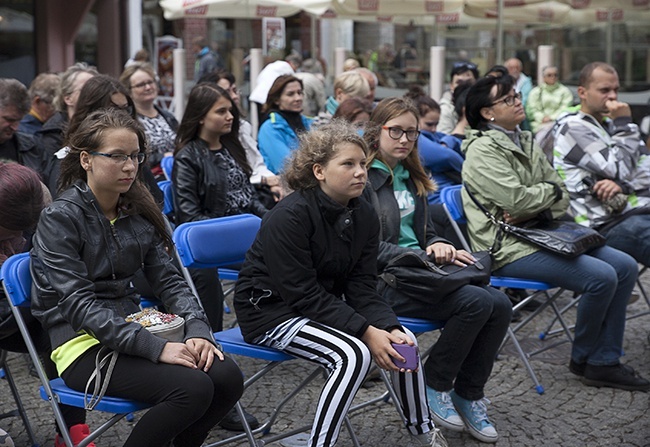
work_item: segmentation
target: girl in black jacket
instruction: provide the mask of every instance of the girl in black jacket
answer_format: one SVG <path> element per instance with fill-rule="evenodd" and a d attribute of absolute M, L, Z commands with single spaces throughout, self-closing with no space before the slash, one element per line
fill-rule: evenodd
<path fill-rule="evenodd" d="M 195 86 L 190 93 L 185 113 L 177 133 L 173 173 L 175 220 L 176 224 L 245 213 L 250 213 L 262 217 L 267 210 L 258 199 L 256 191 L 249 181 L 251 170 L 246 158 L 245 151 L 239 140 L 239 113 L 226 91 L 212 83 L 202 83 Z M 212 328 L 216 331 L 221 331 L 223 326 L 223 293 L 216 269 L 189 269 Z"/>
<path fill-rule="evenodd" d="M 484 442 L 495 442 L 499 435 L 488 417 L 484 399 L 484 386 L 490 374 L 500 345 L 503 340 L 512 316 L 511 303 L 504 293 L 488 286 L 466 285 L 446 295 L 409 296 L 398 289 L 385 287 L 383 295 L 398 315 L 448 321 L 424 366 L 427 384 L 426 388 L 434 421 L 440 425 L 454 431 L 468 430 L 473 436 Z M 392 258 L 404 252 L 413 252 L 438 264 L 454 264 L 461 266 L 475 262 L 473 256 L 465 250 L 457 250 L 450 242 L 436 235 L 429 211 L 426 195 L 436 187 L 422 168 L 416 145 L 418 138 L 418 111 L 410 101 L 402 98 L 389 98 L 380 102 L 371 115 L 364 136 L 371 149 L 369 155 L 369 175 L 371 186 L 367 192 L 379 216 L 382 238 L 379 244 L 378 268 L 382 271 Z"/>
<path fill-rule="evenodd" d="M 70 153 L 61 162 L 61 184 L 66 190 L 41 214 L 31 252 L 31 268 L 34 285 L 32 312 L 48 332 L 53 350 L 52 357 L 66 385 L 83 392 L 99 357 L 107 350 L 119 353 L 106 390 L 107 394 L 152 404 L 151 408 L 140 418 L 124 445 L 137 447 L 170 445 L 200 446 L 213 426 L 233 407 L 243 392 L 243 381 L 239 368 L 217 348 L 205 314 L 168 253 L 173 243 L 166 229 L 163 215 L 142 181 L 142 164 L 145 159 L 145 136 L 141 126 L 124 111 L 108 108 L 91 113 L 79 126 L 69 140 Z M 139 297 L 131 285 L 134 275 L 140 268 L 165 307 L 185 320 L 182 342 L 167 341 L 146 330 L 138 323 L 125 321 L 126 316 L 139 310 Z"/>
<path fill-rule="evenodd" d="M 424 378 L 419 368 L 412 374 L 395 366 L 391 358 L 403 359 L 390 343 L 414 344 L 415 337 L 402 329 L 394 313 L 376 292 L 377 281 L 376 268 L 379 227 L 376 215 L 367 201 L 360 198 L 367 180 L 365 143 L 352 126 L 336 122 L 301 136 L 301 146 L 294 154 L 285 173 L 287 183 L 294 192 L 280 202 L 265 216 L 255 242 L 247 254 L 236 288 L 235 305 L 242 333 L 248 342 L 274 347 L 326 367 L 330 373 L 320 397 L 308 447 L 335 445 L 345 415 L 374 358 L 378 366 L 392 372 L 397 394 L 403 398 L 402 406 L 414 445 L 439 446 L 446 445 L 431 421 L 424 391 Z"/>

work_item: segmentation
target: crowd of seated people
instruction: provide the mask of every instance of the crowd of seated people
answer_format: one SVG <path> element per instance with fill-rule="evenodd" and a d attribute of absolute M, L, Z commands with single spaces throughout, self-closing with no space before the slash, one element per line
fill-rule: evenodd
<path fill-rule="evenodd" d="M 292 74 L 280 74 L 270 84 L 257 141 L 242 111 L 234 75 L 221 69 L 204 75 L 191 90 L 181 123 L 155 104 L 158 89 L 156 73 L 146 62 L 128 65 L 119 80 L 77 63 L 61 74 L 49 120 L 42 110 L 49 98 L 36 81 L 32 93 L 16 80 L 0 79 L 0 120 L 44 119 L 33 137 L 9 127 L 0 134 L 0 157 L 32 168 L 55 199 L 36 229 L 35 271 L 53 269 L 57 274 L 41 276 L 43 295 L 36 299 L 36 315 L 57 355 L 52 356 L 67 383 L 78 388 L 91 369 L 88 355 L 67 357 L 68 345 L 87 341 L 61 337 L 59 321 L 51 318 L 54 300 L 75 294 L 52 280 L 65 280 L 76 272 L 55 270 L 55 257 L 74 249 L 53 237 L 56 224 L 66 226 L 67 204 L 78 201 L 97 213 L 75 224 L 119 226 L 147 226 L 156 237 L 139 241 L 139 253 L 157 252 L 169 241 L 155 212 L 162 205 L 160 159 L 173 154 L 174 224 L 244 213 L 266 216 L 237 283 L 235 310 L 247 342 L 275 347 L 326 366 L 332 371 L 324 388 L 332 388 L 333 400 L 321 401 L 309 446 L 333 445 L 354 395 L 362 383 L 372 356 L 379 367 L 392 371 L 412 445 L 446 445 L 439 428 L 468 432 L 482 442 L 495 442 L 499 436 L 484 403 L 484 388 L 512 317 L 512 307 L 505 294 L 490 287 L 466 286 L 426 307 L 410 297 L 370 287 L 393 256 L 410 250 L 438 264 L 472 264 L 473 256 L 458 247 L 439 200 L 442 188 L 462 183 L 470 243 L 475 250 L 492 249 L 494 274 L 549 282 L 581 295 L 569 368 L 585 385 L 647 391 L 650 383 L 620 361 L 627 305 L 641 265 L 650 265 L 646 244 L 633 243 L 650 215 L 650 163 L 628 105 L 617 101 L 618 76 L 610 65 L 599 63 L 584 68 L 578 91 L 579 111 L 567 114 L 568 96 L 557 84 L 557 67 L 544 68 L 549 75 L 528 100 L 529 119 L 534 131 L 557 121 L 554 136 L 558 149 L 551 165 L 523 124 L 526 117 L 521 76 L 515 79 L 506 67 L 496 66 L 481 78 L 475 63 L 461 61 L 452 66 L 449 91 L 438 104 L 421 87 L 413 86 L 405 96 L 372 103 L 368 74 L 356 68 L 337 77 L 332 94 L 316 122 L 303 113 L 303 81 Z M 104 346 L 134 355 L 134 363 L 153 360 L 173 368 L 164 385 L 194 367 L 212 371 L 212 362 L 225 362 L 232 371 L 238 370 L 204 334 L 223 329 L 223 292 L 216 269 L 190 270 L 203 311 L 185 307 L 169 299 L 169 305 L 198 321 L 185 342 L 178 345 L 142 340 L 128 346 L 114 340 L 116 332 L 96 326 L 103 301 L 90 293 L 94 316 L 85 323 L 67 306 L 57 311 L 64 323 L 97 335 L 86 347 L 93 354 Z M 496 228 L 469 198 L 466 188 L 495 215 L 515 225 L 533 218 L 572 219 L 603 232 L 608 243 L 574 259 L 561 258 L 508 236 L 496 243 Z M 214 425 L 242 431 L 242 422 L 232 408 L 240 393 L 240 385 L 215 375 L 206 388 L 231 387 L 227 403 L 204 402 L 185 422 L 199 430 L 190 434 L 172 423 L 159 438 L 188 437 L 187 445 L 199 445 Z M 418 371 L 400 371 L 390 360 L 400 357 L 389 342 L 413 344 L 416 338 L 401 326 L 395 315 L 445 320 L 447 325 L 429 358 Z M 326 343 L 350 346 L 357 375 L 346 390 L 334 384 L 350 372 L 326 356 Z M 118 272 L 118 280 L 139 276 L 165 298 L 171 284 L 147 272 L 148 255 L 137 269 Z M 69 430 L 77 440 L 87 436 L 84 414 L 71 412 Z M 261 291 L 254 284 L 267 284 L 273 298 L 253 306 L 248 298 Z M 152 429 L 146 419 L 130 440 L 134 444 Z M 176 289 L 187 294 L 185 281 L 168 265 Z M 349 236 L 336 225 L 341 216 L 353 216 Z M 581 132 L 586 122 L 599 144 L 597 151 Z M 540 118 L 536 104 L 558 106 Z M 84 283 L 100 284 L 106 279 L 92 274 Z M 260 320 L 259 307 L 269 306 L 268 320 Z M 322 242 L 330 238 L 343 246 L 339 251 Z M 251 426 L 259 424 L 252 415 L 244 413 Z M 80 255 L 79 268 L 91 261 Z M 148 344 L 150 350 L 138 351 L 139 343 Z M 352 235 L 365 241 L 356 248 Z M 301 354 L 308 343 L 314 354 Z"/>

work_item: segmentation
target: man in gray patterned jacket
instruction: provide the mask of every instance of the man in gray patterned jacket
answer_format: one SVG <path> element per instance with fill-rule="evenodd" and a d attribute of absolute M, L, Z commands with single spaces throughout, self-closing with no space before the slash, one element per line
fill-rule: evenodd
<path fill-rule="evenodd" d="M 580 110 L 576 113 L 560 115 L 555 133 L 554 166 L 565 182 L 571 198 L 570 212 L 578 223 L 597 229 L 606 236 L 608 245 L 628 253 L 645 266 L 650 265 L 650 159 L 647 148 L 641 138 L 638 126 L 632 122 L 630 105 L 618 101 L 619 79 L 616 70 L 611 66 L 602 62 L 594 62 L 585 66 L 580 73 L 578 95 L 581 101 Z"/>

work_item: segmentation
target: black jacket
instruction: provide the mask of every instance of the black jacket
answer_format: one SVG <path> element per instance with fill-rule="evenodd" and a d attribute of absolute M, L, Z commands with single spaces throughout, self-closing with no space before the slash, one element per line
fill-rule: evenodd
<path fill-rule="evenodd" d="M 378 215 L 381 229 L 380 236 L 378 264 L 378 271 L 383 271 L 389 261 L 395 256 L 414 249 L 399 246 L 400 227 L 401 219 L 399 207 L 395 198 L 391 177 L 388 172 L 375 168 L 369 168 L 368 173 L 369 181 L 363 195 L 371 202 Z M 435 231 L 429 212 L 427 197 L 420 197 L 416 195 L 416 188 L 410 177 L 407 182 L 407 186 L 413 197 L 415 202 L 414 219 L 413 223 L 415 233 L 422 251 L 421 255 L 426 258 L 425 247 L 437 242 L 452 243 L 438 236 Z"/>
<path fill-rule="evenodd" d="M 200 139 L 195 139 L 185 146 L 175 155 L 173 172 L 175 220 L 176 224 L 226 216 L 228 184 L 228 168 L 221 158 L 213 157 L 206 142 Z M 252 201 L 248 207 L 240 210 L 238 214 L 249 213 L 262 217 L 268 211 L 259 200 L 257 194 L 246 177 L 246 186 L 252 190 Z"/>
<path fill-rule="evenodd" d="M 116 351 L 146 358 L 154 362 L 158 360 L 166 341 L 150 333 L 137 323 L 127 323 L 124 318 L 128 314 L 139 311 L 139 298 L 131 283 L 135 273 L 142 268 L 156 295 L 163 301 L 165 308 L 185 318 L 185 339 L 198 337 L 213 341 L 211 331 L 203 311 L 164 247 L 163 242 L 150 222 L 140 215 L 128 215 L 122 211 L 113 226 L 100 210 L 92 192 L 85 182 L 78 181 L 42 212 L 33 243 L 31 254 L 31 269 L 33 280 L 32 297 L 32 312 L 48 332 L 53 350 L 84 331 L 92 335 L 104 345 Z"/>
<path fill-rule="evenodd" d="M 303 316 L 360 338 L 369 325 L 388 330 L 401 327 L 389 305 L 377 294 L 376 260 L 379 228 L 376 215 L 368 202 L 362 199 L 353 199 L 347 209 L 332 200 L 318 188 L 302 192 L 294 192 L 277 204 L 264 218 L 256 239 L 248 253 L 237 283 L 234 301 L 239 324 L 245 339 L 250 342 L 274 327 L 293 317 Z"/>
<path fill-rule="evenodd" d="M 52 117 L 45 122 L 43 126 L 34 136 L 36 144 L 44 158 L 45 170 L 44 180 L 54 197 L 56 196 L 60 162 L 54 154 L 63 147 L 63 140 L 64 134 L 69 122 L 67 112 L 56 112 Z"/>
<path fill-rule="evenodd" d="M 16 149 L 18 158 L 15 161 L 34 170 L 40 175 L 42 180 L 45 181 L 46 177 L 46 160 L 41 150 L 36 146 L 34 138 L 28 134 L 20 132 L 16 132 L 12 137 L 14 146 Z"/>

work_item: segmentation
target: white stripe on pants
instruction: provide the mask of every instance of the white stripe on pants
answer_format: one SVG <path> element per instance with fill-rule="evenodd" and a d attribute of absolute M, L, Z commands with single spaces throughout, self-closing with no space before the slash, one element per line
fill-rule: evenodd
<path fill-rule="evenodd" d="M 333 328 L 311 321 L 310 320 L 296 335 L 284 351 L 296 356 L 322 365 L 330 372 L 321 392 L 308 445 L 310 447 L 331 447 L 336 443 L 343 420 L 358 390 L 370 369 L 371 359 L 370 351 L 360 339 Z M 421 366 L 417 374 L 393 374 L 394 387 L 401 401 L 408 429 L 414 434 L 426 432 L 432 429 L 433 425 L 430 421 L 424 381 L 423 370 Z"/>

